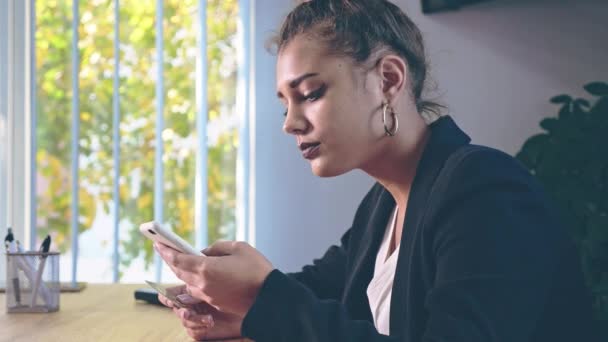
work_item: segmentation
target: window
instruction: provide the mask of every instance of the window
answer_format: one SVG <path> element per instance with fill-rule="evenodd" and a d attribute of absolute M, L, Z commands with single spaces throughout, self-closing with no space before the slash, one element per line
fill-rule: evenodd
<path fill-rule="evenodd" d="M 2 1 L 0 4 L 0 226 L 3 231 L 7 224 L 7 202 L 8 192 L 6 178 L 7 180 L 7 171 L 8 163 L 7 159 L 8 145 L 7 128 L 8 130 L 8 98 L 7 100 L 8 81 L 8 2 Z M 6 270 L 6 257 L 0 257 L 0 270 Z M 0 273 L 0 283 L 4 282 L 5 275 Z"/>
<path fill-rule="evenodd" d="M 218 239 L 235 239 L 238 230 L 247 230 L 241 221 L 237 230 L 237 206 L 242 211 L 247 188 L 244 175 L 237 177 L 237 164 L 246 168 L 247 98 L 236 94 L 248 93 L 241 88 L 246 85 L 246 40 L 241 31 L 247 24 L 247 6 L 240 5 L 237 0 L 146 0 L 101 0 L 87 1 L 57 0 L 36 0 L 35 4 L 34 73 L 33 107 L 35 111 L 35 200 L 31 203 L 35 220 L 35 234 L 39 240 L 49 233 L 62 253 L 61 278 L 98 282 L 121 281 L 140 281 L 146 277 L 167 280 L 172 274 L 162 271 L 159 259 L 155 260 L 150 242 L 142 238 L 137 230 L 140 223 L 154 219 L 173 229 L 199 248 Z"/>

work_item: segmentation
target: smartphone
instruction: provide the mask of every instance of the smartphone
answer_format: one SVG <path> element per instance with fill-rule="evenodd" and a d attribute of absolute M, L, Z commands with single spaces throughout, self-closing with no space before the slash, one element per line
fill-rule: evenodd
<path fill-rule="evenodd" d="M 202 255 L 202 253 L 194 248 L 187 242 L 180 237 L 172 231 L 164 228 L 156 222 L 152 221 L 151 222 L 147 222 L 140 225 L 139 229 L 142 234 L 152 240 L 161 243 L 174 249 L 180 252 L 193 255 Z"/>

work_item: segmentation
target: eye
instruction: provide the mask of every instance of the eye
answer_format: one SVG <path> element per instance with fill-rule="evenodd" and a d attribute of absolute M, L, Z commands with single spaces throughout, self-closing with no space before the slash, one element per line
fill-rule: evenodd
<path fill-rule="evenodd" d="M 284 117 L 286 117 L 288 113 L 288 112 L 286 109 L 285 112 L 283 114 Z"/>
<path fill-rule="evenodd" d="M 304 99 L 309 102 L 313 102 L 322 97 L 327 87 L 323 86 L 319 88 L 305 95 L 304 94 Z"/>

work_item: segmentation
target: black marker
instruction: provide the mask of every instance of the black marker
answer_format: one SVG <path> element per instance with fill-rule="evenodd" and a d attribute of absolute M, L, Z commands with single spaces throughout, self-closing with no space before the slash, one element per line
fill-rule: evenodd
<path fill-rule="evenodd" d="M 12 265 L 6 265 L 11 267 L 12 271 L 12 279 L 16 303 L 19 305 L 21 304 L 20 287 L 16 262 L 16 256 L 13 256 L 10 260 L 12 263 Z M 7 254 L 10 253 L 16 253 L 18 252 L 17 248 L 15 244 L 14 236 L 10 227 L 7 230 L 8 232 L 4 240 Z"/>
<path fill-rule="evenodd" d="M 40 286 L 41 286 L 43 272 L 44 272 L 46 258 L 47 256 L 43 254 L 48 253 L 50 247 L 51 239 L 50 235 L 47 235 L 43 241 L 38 252 L 42 253 L 39 264 L 36 278 L 33 287 L 33 291 L 31 299 L 30 307 L 34 307 Z M 48 303 L 49 298 L 42 296 L 44 301 Z"/>

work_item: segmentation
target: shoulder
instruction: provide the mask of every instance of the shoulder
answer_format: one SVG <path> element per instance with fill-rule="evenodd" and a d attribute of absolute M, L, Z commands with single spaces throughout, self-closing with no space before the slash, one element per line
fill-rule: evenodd
<path fill-rule="evenodd" d="M 488 147 L 470 145 L 450 155 L 436 182 L 429 204 L 430 210 L 427 218 L 435 224 L 439 222 L 449 223 L 443 227 L 452 234 L 467 231 L 475 235 L 502 236 L 501 240 L 508 240 L 505 236 L 528 236 L 531 242 L 549 241 L 548 232 L 553 230 L 552 236 L 562 238 L 562 226 L 558 223 L 556 208 L 534 176 L 517 160 L 505 153 Z"/>
<path fill-rule="evenodd" d="M 465 145 L 450 155 L 446 161 L 444 166 L 439 175 L 437 181 L 438 185 L 443 187 L 445 191 L 457 191 L 486 186 L 490 186 L 513 187 L 518 190 L 524 187 L 531 191 L 537 192 L 540 191 L 540 185 L 528 170 L 517 160 L 504 152 L 489 147 L 476 145 Z"/>
<path fill-rule="evenodd" d="M 529 172 L 524 167 L 521 163 L 511 156 L 504 152 L 490 147 L 477 145 L 466 145 L 452 154 L 446 164 L 449 164 L 451 158 L 453 161 L 450 165 L 456 173 L 470 172 L 474 174 L 478 174 L 490 172 L 490 175 L 499 174 L 507 174 L 513 176 L 529 176 Z"/>
<path fill-rule="evenodd" d="M 497 228 L 505 224 L 526 226 L 534 222 L 543 222 L 539 226 L 556 225 L 557 212 L 553 202 L 533 175 L 517 160 L 505 153 L 492 148 L 481 146 L 469 145 L 455 152 L 448 158 L 433 187 L 428 203 L 428 209 L 427 218 L 433 220 L 455 220 L 455 215 L 468 222 L 480 222 L 480 228 L 482 222 L 493 222 L 492 226 Z"/>

